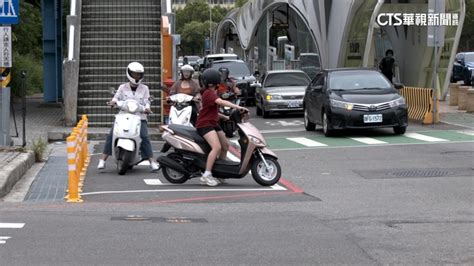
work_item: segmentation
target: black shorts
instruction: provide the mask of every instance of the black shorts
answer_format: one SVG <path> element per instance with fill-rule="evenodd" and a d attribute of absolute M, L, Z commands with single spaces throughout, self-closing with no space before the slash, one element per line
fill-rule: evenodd
<path fill-rule="evenodd" d="M 221 131 L 222 131 L 221 127 L 219 125 L 215 127 L 207 127 L 201 128 L 197 128 L 197 131 L 199 135 L 203 136 L 211 131 L 215 130 L 216 132 Z"/>

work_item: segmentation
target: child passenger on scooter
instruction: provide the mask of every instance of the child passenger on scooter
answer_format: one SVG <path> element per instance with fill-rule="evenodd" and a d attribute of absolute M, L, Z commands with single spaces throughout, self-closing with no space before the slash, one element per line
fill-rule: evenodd
<path fill-rule="evenodd" d="M 229 144 L 227 139 L 218 124 L 219 117 L 218 112 L 218 105 L 226 106 L 246 112 L 248 112 L 248 109 L 234 104 L 230 102 L 220 99 L 217 95 L 216 89 L 220 82 L 220 76 L 218 71 L 214 69 L 206 69 L 201 76 L 203 88 L 201 92 L 202 98 L 202 107 L 196 125 L 197 131 L 208 143 L 211 147 L 211 150 L 208 156 L 206 164 L 206 169 L 200 180 L 203 183 L 209 186 L 217 186 L 220 182 L 212 176 L 212 169 L 215 161 L 218 157 L 223 160 L 225 160 L 227 156 L 227 152 Z"/>
<path fill-rule="evenodd" d="M 148 133 L 147 124 L 147 119 L 146 114 L 151 114 L 150 102 L 149 100 L 150 96 L 148 86 L 141 83 L 144 76 L 144 66 L 137 62 L 133 62 L 128 65 L 126 73 L 129 82 L 120 85 L 113 99 L 108 104 L 112 106 L 116 105 L 118 101 L 123 101 L 132 98 L 136 99 L 141 104 L 145 106 L 145 114 L 141 115 L 142 124 L 141 122 L 140 136 L 142 140 L 140 148 L 142 158 L 149 160 L 151 169 L 155 171 L 159 170 L 159 166 L 153 158 L 153 154 L 152 147 Z M 105 169 L 105 162 L 112 153 L 112 149 L 113 125 L 111 130 L 108 136 L 107 136 L 102 156 L 103 157 L 99 160 L 98 169 Z"/>

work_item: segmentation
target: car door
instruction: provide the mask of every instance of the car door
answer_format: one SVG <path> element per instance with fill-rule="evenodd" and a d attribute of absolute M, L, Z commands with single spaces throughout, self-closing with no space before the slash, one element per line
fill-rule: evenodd
<path fill-rule="evenodd" d="M 325 76 L 324 72 L 321 72 L 317 74 L 315 78 L 311 84 L 310 92 L 309 93 L 311 101 L 311 111 L 312 115 L 310 117 L 311 120 L 317 122 L 315 123 L 320 123 L 321 121 L 321 117 L 322 113 L 321 112 L 323 104 L 323 93 L 325 82 Z"/>
<path fill-rule="evenodd" d="M 261 106 L 262 108 L 261 102 L 262 104 L 263 87 L 264 82 L 267 75 L 265 73 L 260 79 L 259 81 L 260 85 L 259 87 L 256 87 L 255 93 L 255 97 L 256 105 Z"/>

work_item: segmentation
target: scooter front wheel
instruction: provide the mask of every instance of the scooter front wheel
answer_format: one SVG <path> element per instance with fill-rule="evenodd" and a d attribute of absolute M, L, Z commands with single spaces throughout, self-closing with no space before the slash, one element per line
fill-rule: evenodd
<path fill-rule="evenodd" d="M 268 169 L 267 167 L 262 159 L 258 157 L 253 161 L 251 169 L 253 178 L 259 184 L 263 186 L 271 186 L 276 184 L 279 180 L 281 176 L 281 168 L 279 163 L 276 158 L 270 156 L 264 155 L 265 160 L 268 165 Z"/>
<path fill-rule="evenodd" d="M 163 165 L 162 164 L 162 169 L 163 175 L 168 182 L 175 184 L 180 184 L 184 183 L 189 179 L 189 175 L 181 173 L 177 171 Z M 175 161 L 181 165 L 184 166 L 184 162 L 183 158 L 179 155 L 175 153 L 171 153 L 167 155 L 167 157 Z"/>
<path fill-rule="evenodd" d="M 120 151 L 122 155 L 120 161 L 118 161 L 118 171 L 119 175 L 124 175 L 127 171 L 127 170 L 131 169 L 130 166 L 130 165 L 132 158 L 132 152 L 127 150 L 122 149 L 121 151 Z"/>

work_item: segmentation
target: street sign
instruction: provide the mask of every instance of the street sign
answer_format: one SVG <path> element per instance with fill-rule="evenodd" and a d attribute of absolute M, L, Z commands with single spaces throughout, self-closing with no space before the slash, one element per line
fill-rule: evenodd
<path fill-rule="evenodd" d="M 8 68 L 12 67 L 12 57 L 11 36 L 11 27 L 9 26 L 2 26 L 4 27 L 0 27 L 0 67 L 8 67 Z"/>
<path fill-rule="evenodd" d="M 0 24 L 18 24 L 19 22 L 19 0 L 0 0 Z"/>

